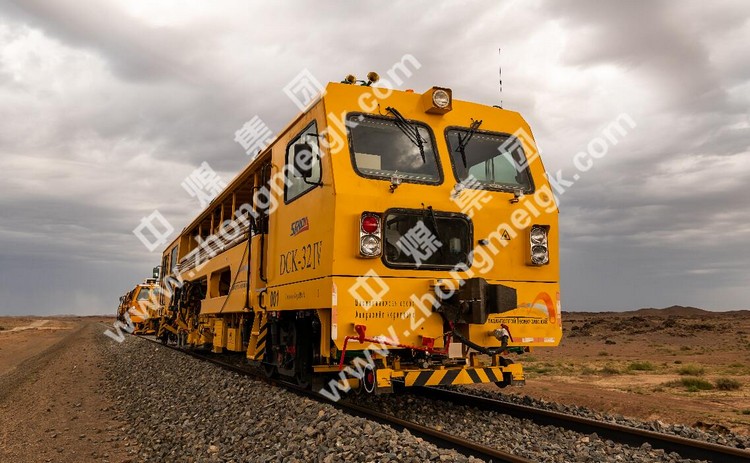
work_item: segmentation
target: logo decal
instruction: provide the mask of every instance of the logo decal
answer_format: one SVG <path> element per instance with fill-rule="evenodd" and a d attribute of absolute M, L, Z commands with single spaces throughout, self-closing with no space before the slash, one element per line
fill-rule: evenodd
<path fill-rule="evenodd" d="M 291 224 L 291 232 L 290 236 L 295 236 L 304 231 L 309 229 L 308 217 L 304 217 L 296 221 Z"/>

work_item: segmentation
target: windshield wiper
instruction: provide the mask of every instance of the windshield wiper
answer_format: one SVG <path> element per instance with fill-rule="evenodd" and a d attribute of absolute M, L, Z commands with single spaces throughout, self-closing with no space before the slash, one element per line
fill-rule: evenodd
<path fill-rule="evenodd" d="M 468 167 L 466 158 L 465 149 L 471 139 L 476 131 L 481 125 L 483 121 L 481 120 L 475 120 L 473 119 L 467 134 L 463 136 L 459 133 L 457 133 L 458 141 L 458 145 L 457 150 L 461 154 L 463 163 L 465 168 Z"/>
<path fill-rule="evenodd" d="M 426 211 L 431 223 L 435 236 L 441 245 L 438 249 L 442 257 L 443 255 L 443 247 L 445 244 L 441 238 L 434 212 L 434 211 L 431 205 L 423 209 Z M 424 203 L 422 205 L 424 208 Z"/>
<path fill-rule="evenodd" d="M 427 162 L 426 161 L 424 146 L 424 141 L 417 127 L 411 124 L 403 117 L 399 111 L 392 107 L 386 107 L 386 111 L 391 113 L 394 115 L 395 119 L 394 123 L 406 136 L 409 140 L 419 148 L 420 153 L 423 164 Z"/>

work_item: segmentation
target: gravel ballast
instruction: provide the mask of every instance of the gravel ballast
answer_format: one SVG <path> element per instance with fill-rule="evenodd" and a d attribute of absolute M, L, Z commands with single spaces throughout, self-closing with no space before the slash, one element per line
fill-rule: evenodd
<path fill-rule="evenodd" d="M 337 462 L 341 461 L 406 462 L 441 461 L 481 461 L 453 451 L 439 448 L 405 431 L 398 431 L 367 419 L 351 416 L 329 405 L 221 368 L 143 339 L 128 337 L 122 344 L 106 341 L 105 350 L 108 391 L 116 400 L 120 418 L 132 424 L 129 436 L 137 442 L 137 461 L 233 462 L 256 461 L 310 461 Z M 690 461 L 647 445 L 636 448 L 599 438 L 596 434 L 587 435 L 551 426 L 540 426 L 528 420 L 433 400 L 413 395 L 359 397 L 358 402 L 378 410 L 540 462 L 596 461 L 601 462 L 667 462 Z M 573 411 L 557 404 L 539 403 L 534 399 L 488 393 L 482 395 L 568 412 L 599 419 L 601 415 L 576 407 Z M 724 444 L 726 440 L 705 439 Z"/>
<path fill-rule="evenodd" d="M 477 388 L 456 387 L 451 389 L 470 394 L 495 399 L 501 401 L 569 414 L 591 419 L 657 432 L 676 435 L 682 437 L 743 449 L 750 449 L 750 436 L 727 432 L 722 433 L 700 429 L 693 426 L 678 424 L 668 424 L 657 420 L 651 421 L 645 421 L 623 416 L 603 413 L 582 406 L 568 405 L 551 402 L 527 396 L 522 396 L 511 394 L 504 394 L 499 391 L 495 393 Z"/>
<path fill-rule="evenodd" d="M 127 337 L 123 343 L 106 340 L 105 349 L 108 392 L 116 399 L 119 415 L 133 426 L 128 432 L 138 443 L 137 461 L 225 462 L 271 461 L 298 462 L 343 462 L 360 461 L 367 462 L 482 461 L 450 450 L 442 449 L 405 431 L 400 432 L 386 426 L 341 412 L 331 405 L 318 402 L 229 371 L 142 339 Z"/>
<path fill-rule="evenodd" d="M 410 396 L 377 396 L 368 398 L 369 406 L 386 413 L 398 413 L 402 418 L 435 428 L 536 461 L 561 463 L 570 462 L 688 462 L 697 461 L 685 459 L 675 453 L 668 453 L 660 449 L 653 449 L 647 444 L 637 448 L 600 438 L 595 434 L 583 434 L 552 426 L 543 426 L 526 419 L 519 419 L 498 413 L 425 398 L 416 395 Z"/>

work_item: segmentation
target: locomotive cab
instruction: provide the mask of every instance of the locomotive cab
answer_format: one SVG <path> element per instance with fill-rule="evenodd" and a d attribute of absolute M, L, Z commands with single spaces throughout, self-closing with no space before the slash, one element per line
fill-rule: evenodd
<path fill-rule="evenodd" d="M 557 208 L 528 124 L 516 112 L 454 99 L 450 89 L 435 86 L 420 94 L 389 89 L 349 80 L 328 84 L 324 93 L 290 123 L 164 251 L 157 302 L 166 308 L 157 334 L 164 340 L 194 346 L 208 346 L 216 352 L 240 352 L 268 373 L 336 392 L 354 387 L 373 392 L 390 392 L 395 383 L 411 386 L 493 383 L 503 386 L 524 383 L 522 366 L 511 358 L 535 347 L 556 347 L 561 337 L 558 249 Z"/>

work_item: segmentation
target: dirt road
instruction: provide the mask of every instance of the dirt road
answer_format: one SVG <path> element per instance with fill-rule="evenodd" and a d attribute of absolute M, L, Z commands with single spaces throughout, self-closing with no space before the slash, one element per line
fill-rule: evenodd
<path fill-rule="evenodd" d="M 30 329 L 4 335 L 0 349 L 0 462 L 130 462 L 128 450 L 130 441 L 125 425 L 114 416 L 112 400 L 102 394 L 103 374 L 100 367 L 102 360 L 97 344 L 110 341 L 103 336 L 104 325 L 90 321 L 71 322 L 70 329 L 54 331 Z M 13 352 L 20 354 L 14 358 Z M 13 342 L 7 342 L 13 336 Z"/>

